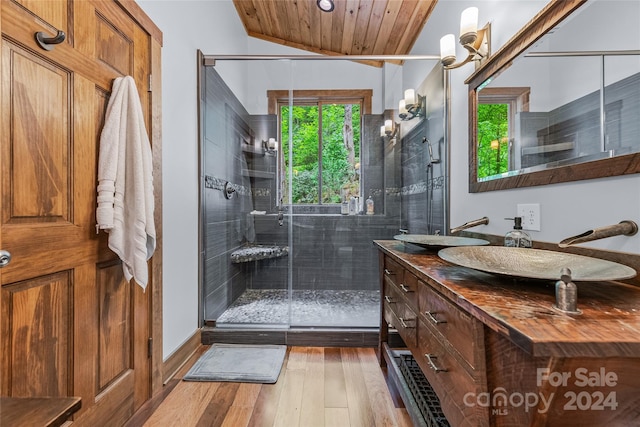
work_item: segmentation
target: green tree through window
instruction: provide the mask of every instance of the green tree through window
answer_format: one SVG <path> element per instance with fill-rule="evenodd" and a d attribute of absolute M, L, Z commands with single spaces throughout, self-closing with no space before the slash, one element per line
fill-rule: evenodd
<path fill-rule="evenodd" d="M 503 173 L 509 171 L 509 117 L 508 104 L 498 104 L 482 103 L 478 105 L 478 131 L 477 146 L 478 178 L 482 178 Z"/>
<path fill-rule="evenodd" d="M 281 106 L 281 115 L 282 149 L 285 172 L 284 201 L 288 200 L 289 172 L 291 167 L 291 199 L 294 204 L 316 204 L 339 203 L 342 198 L 359 195 L 360 181 L 359 169 L 361 117 L 359 104 L 321 103 L 310 105 Z M 288 140 L 290 127 L 292 136 L 292 164 L 289 166 L 289 149 Z M 291 124 L 289 111 L 291 107 Z"/>

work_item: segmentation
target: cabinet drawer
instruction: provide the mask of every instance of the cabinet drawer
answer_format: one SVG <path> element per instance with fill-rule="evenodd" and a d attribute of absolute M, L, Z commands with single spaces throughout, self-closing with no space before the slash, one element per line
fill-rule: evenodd
<path fill-rule="evenodd" d="M 481 408 L 476 405 L 465 405 L 465 397 L 469 392 L 476 396 L 482 391 L 480 386 L 460 363 L 442 343 L 437 335 L 421 319 L 418 323 L 418 343 L 419 353 L 414 356 L 429 382 L 438 396 L 444 413 L 451 425 L 462 426 L 476 426 L 483 425 L 484 415 Z"/>
<path fill-rule="evenodd" d="M 422 284 L 419 289 L 419 299 L 420 315 L 423 321 L 443 337 L 468 364 L 472 370 L 480 368 L 484 362 L 479 352 L 483 351 L 483 329 L 481 323 L 452 304 L 426 284 Z"/>
<path fill-rule="evenodd" d="M 392 304 L 385 302 L 384 309 L 384 317 L 386 322 L 391 326 L 396 329 L 398 333 L 408 348 L 412 350 L 417 349 L 417 316 L 402 303 L 397 304 L 395 310 Z M 397 312 L 399 308 L 402 312 Z"/>
<path fill-rule="evenodd" d="M 410 272 L 405 270 L 403 274 L 403 279 L 398 285 L 400 292 L 404 297 L 409 305 L 414 311 L 418 312 L 418 299 L 419 279 L 415 275 Z"/>
<path fill-rule="evenodd" d="M 403 300 L 399 296 L 397 292 L 396 286 L 391 283 L 388 279 L 385 279 L 384 284 L 384 315 L 386 322 L 395 328 L 398 322 L 398 318 L 404 315 L 404 305 Z"/>
<path fill-rule="evenodd" d="M 397 295 L 397 291 L 392 284 L 387 289 L 387 285 L 385 281 L 384 317 L 386 322 L 395 328 L 407 346 L 412 349 L 415 349 L 417 345 L 417 314 Z"/>
<path fill-rule="evenodd" d="M 387 256 L 385 256 L 384 261 L 384 277 L 389 280 L 397 286 L 402 283 L 403 279 L 403 275 L 404 269 L 396 262 Z"/>
<path fill-rule="evenodd" d="M 418 323 L 417 314 L 412 309 L 405 304 L 403 304 L 402 309 L 403 309 L 402 313 L 398 313 L 399 315 L 398 321 L 396 325 L 396 329 L 409 349 L 413 350 L 417 348 L 417 321 Z"/>

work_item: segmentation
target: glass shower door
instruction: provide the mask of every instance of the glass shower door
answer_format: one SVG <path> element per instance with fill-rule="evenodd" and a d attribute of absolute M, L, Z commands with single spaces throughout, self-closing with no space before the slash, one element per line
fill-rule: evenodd
<path fill-rule="evenodd" d="M 280 76 L 289 74 L 290 61 L 226 60 L 216 62 L 215 66 L 203 66 L 201 73 L 201 168 L 204 184 L 202 188 L 202 249 L 201 254 L 204 321 L 220 328 L 258 328 L 285 329 L 289 327 L 290 301 L 289 256 L 290 252 L 289 225 L 287 212 L 281 201 L 280 170 L 282 143 L 279 139 L 277 114 L 269 114 L 267 96 L 255 97 L 253 93 L 267 94 L 261 87 L 272 87 L 278 85 Z"/>
<path fill-rule="evenodd" d="M 203 202 L 203 288 L 205 321 L 212 321 L 219 328 L 314 328 L 373 329 L 379 327 L 380 313 L 378 254 L 371 241 L 378 239 L 392 239 L 401 227 L 413 233 L 430 233 L 445 229 L 446 197 L 444 91 L 444 73 L 434 60 L 406 60 L 402 66 L 386 63 L 381 67 L 345 59 L 322 60 L 296 59 L 242 59 L 215 60 L 215 66 L 204 66 L 201 95 Z M 398 115 L 397 101 L 408 87 L 425 96 L 421 113 L 403 122 Z M 374 203 L 373 215 L 364 211 L 367 198 Z M 396 132 L 387 133 L 384 129 L 387 119 Z"/>

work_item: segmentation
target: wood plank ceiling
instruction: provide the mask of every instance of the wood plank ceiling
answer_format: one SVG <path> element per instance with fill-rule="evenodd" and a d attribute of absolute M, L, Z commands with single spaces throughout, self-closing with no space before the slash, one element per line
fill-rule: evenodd
<path fill-rule="evenodd" d="M 334 0 L 335 6 L 333 12 L 323 12 L 316 6 L 316 0 L 233 0 L 237 11 L 249 36 L 292 47 L 326 55 L 408 55 L 438 0 Z M 368 62 L 381 67 L 382 62 Z"/>

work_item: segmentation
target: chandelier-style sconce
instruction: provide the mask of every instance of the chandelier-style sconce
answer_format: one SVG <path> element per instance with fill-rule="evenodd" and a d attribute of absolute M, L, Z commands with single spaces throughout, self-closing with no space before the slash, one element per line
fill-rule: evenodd
<path fill-rule="evenodd" d="M 399 100 L 399 116 L 401 120 L 406 121 L 410 120 L 416 117 L 424 116 L 425 104 L 425 97 L 418 94 L 412 89 L 407 89 L 404 93 L 404 99 Z"/>
<path fill-rule="evenodd" d="M 445 69 L 452 69 L 460 67 L 472 61 L 476 61 L 476 68 L 478 68 L 482 61 L 490 55 L 490 32 L 491 24 L 487 23 L 482 29 L 478 29 L 478 7 L 470 7 L 462 11 L 460 25 L 460 33 L 459 42 L 469 53 L 465 60 L 456 63 L 455 42 L 455 38 L 453 34 L 447 34 L 440 39 L 440 50 L 441 62 Z"/>
<path fill-rule="evenodd" d="M 399 128 L 399 124 L 393 122 L 393 120 L 387 119 L 389 120 L 385 120 L 385 124 L 380 128 L 380 135 L 381 137 L 385 137 L 385 136 L 391 139 L 395 138 L 397 134 Z"/>

